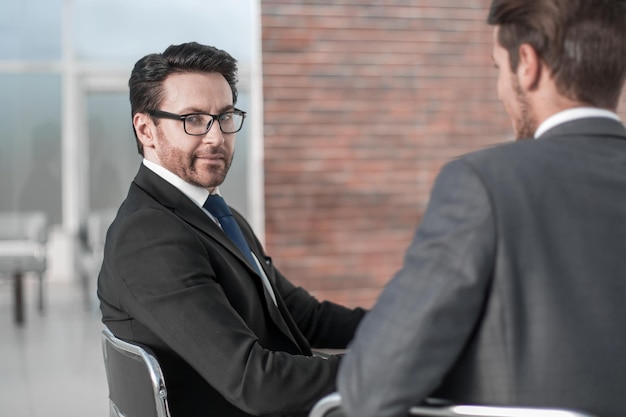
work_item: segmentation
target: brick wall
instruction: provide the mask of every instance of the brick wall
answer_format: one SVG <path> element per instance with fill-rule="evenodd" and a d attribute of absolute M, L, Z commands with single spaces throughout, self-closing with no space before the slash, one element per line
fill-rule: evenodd
<path fill-rule="evenodd" d="M 262 37 L 264 81 L 266 248 L 281 271 L 298 285 L 302 285 L 318 297 L 352 305 L 371 306 L 385 283 L 402 264 L 402 257 L 425 208 L 432 183 L 442 164 L 456 156 L 512 137 L 510 123 L 496 95 L 496 72 L 491 62 L 492 30 L 485 22 L 489 0 L 370 0 L 262 0 Z"/>

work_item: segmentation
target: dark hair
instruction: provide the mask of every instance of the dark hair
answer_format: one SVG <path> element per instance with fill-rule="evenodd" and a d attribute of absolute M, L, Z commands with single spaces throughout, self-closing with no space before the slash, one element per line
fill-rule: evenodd
<path fill-rule="evenodd" d="M 487 22 L 499 26 L 498 43 L 509 52 L 511 68 L 516 71 L 519 61 L 519 46 L 526 43 L 532 46 L 546 65 L 550 68 L 560 94 L 572 100 L 594 106 L 615 110 L 626 78 L 626 2 L 622 0 L 493 0 Z"/>
<path fill-rule="evenodd" d="M 211 46 L 202 45 L 194 42 L 177 45 L 171 45 L 161 54 L 150 54 L 142 58 L 135 64 L 129 80 L 131 111 L 132 117 L 137 113 L 148 112 L 159 108 L 163 99 L 163 83 L 168 76 L 174 73 L 194 72 L 211 73 L 218 73 L 222 74 L 230 86 L 234 105 L 237 100 L 237 62 L 231 55 L 224 51 Z M 139 153 L 143 156 L 143 147 L 135 131 L 135 136 Z"/>

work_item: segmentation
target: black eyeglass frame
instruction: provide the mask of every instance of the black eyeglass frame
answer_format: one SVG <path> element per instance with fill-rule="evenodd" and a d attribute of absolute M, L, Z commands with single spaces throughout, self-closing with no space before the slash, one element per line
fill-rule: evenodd
<path fill-rule="evenodd" d="M 217 115 L 207 113 L 199 112 L 190 113 L 181 115 L 160 110 L 152 110 L 147 113 L 152 117 L 157 118 L 162 118 L 175 120 L 179 120 L 183 122 L 183 128 L 186 134 L 193 136 L 203 136 L 210 130 L 216 120 L 217 120 L 221 132 L 227 134 L 233 134 L 238 132 L 242 129 L 247 112 L 235 108 Z M 208 124 L 205 131 L 202 133 L 188 133 L 186 126 L 186 117 L 201 115 L 210 116 L 211 120 Z M 232 132 L 224 131 L 219 120 L 220 117 L 231 113 L 241 115 L 242 119 L 241 124 L 238 129 Z"/>

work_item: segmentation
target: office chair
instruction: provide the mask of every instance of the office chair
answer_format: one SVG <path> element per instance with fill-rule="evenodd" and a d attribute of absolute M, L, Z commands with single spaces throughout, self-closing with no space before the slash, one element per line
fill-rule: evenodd
<path fill-rule="evenodd" d="M 38 211 L 32 212 L 0 212 L 0 279 L 4 273 L 13 277 L 14 287 L 14 316 L 16 324 L 21 325 L 25 323 L 25 308 L 24 303 L 25 295 L 24 280 L 25 274 L 33 272 L 37 275 L 39 283 L 38 290 L 38 309 L 41 314 L 44 309 L 44 276 L 47 266 L 48 219 L 46 213 Z"/>
<path fill-rule="evenodd" d="M 423 405 L 412 407 L 406 417 L 506 417 L 596 417 L 589 414 L 575 411 L 560 409 L 535 408 L 517 407 L 493 406 L 464 405 Z M 333 393 L 319 400 L 310 412 L 308 417 L 346 417 L 340 407 L 341 403 L 341 396 L 337 393 Z"/>
<path fill-rule="evenodd" d="M 110 417 L 171 417 L 167 401 L 167 393 L 163 374 L 159 364 L 153 353 L 146 347 L 126 342 L 115 337 L 106 327 L 102 332 L 102 344 L 107 381 L 109 390 L 110 408 Z"/>

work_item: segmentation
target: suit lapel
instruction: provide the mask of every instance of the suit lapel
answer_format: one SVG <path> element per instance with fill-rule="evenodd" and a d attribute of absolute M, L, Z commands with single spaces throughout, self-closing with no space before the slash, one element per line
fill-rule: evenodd
<path fill-rule="evenodd" d="M 161 204 L 168 208 L 184 221 L 203 231 L 210 237 L 218 242 L 247 266 L 251 273 L 257 274 L 255 269 L 249 262 L 236 246 L 223 232 L 220 227 L 207 216 L 206 213 L 195 204 L 185 195 L 181 191 L 147 168 L 142 164 L 137 175 L 134 180 L 137 185 L 151 195 Z"/>
<path fill-rule="evenodd" d="M 281 297 L 277 296 L 278 309 L 274 308 L 278 314 L 285 327 L 284 333 L 288 335 L 295 344 L 295 345 L 299 347 L 302 353 L 308 356 L 312 354 L 309 343 L 301 333 L 288 310 Z"/>
<path fill-rule="evenodd" d="M 271 278 L 273 275 L 273 267 L 271 263 L 271 259 L 266 256 L 261 247 L 255 247 L 256 241 L 252 230 L 239 213 L 233 209 L 233 214 L 250 246 L 250 248 L 258 260 L 273 290 L 277 302 L 276 306 L 264 285 L 262 285 L 265 298 L 265 302 L 269 313 L 275 323 L 279 328 L 295 345 L 299 347 L 302 353 L 310 355 L 310 350 L 308 342 L 300 332 L 275 285 L 272 282 Z M 250 242 L 254 242 L 255 244 L 250 244 Z"/>
<path fill-rule="evenodd" d="M 300 349 L 303 353 L 307 350 L 304 348 L 307 344 L 302 345 L 301 340 L 302 336 L 296 326 L 292 327 L 296 330 L 293 331 L 288 322 L 292 323 L 293 321 L 290 314 L 286 308 L 280 308 L 285 304 L 273 285 L 272 286 L 278 305 L 275 305 L 270 295 L 264 285 L 262 285 L 266 306 L 270 316 L 276 325 L 281 331 L 285 335 L 290 339 L 292 343 Z"/>
<path fill-rule="evenodd" d="M 271 264 L 271 259 L 267 257 L 261 251 L 261 253 L 252 246 L 251 249 L 259 261 L 274 293 L 276 300 L 276 305 L 264 285 L 261 285 L 265 298 L 265 303 L 268 311 L 272 319 L 281 331 L 284 334 L 290 339 L 295 346 L 299 347 L 301 353 L 311 355 L 308 341 L 304 337 L 295 323 L 280 294 L 270 278 L 273 273 L 273 268 Z M 250 233 L 246 227 L 241 228 L 248 242 L 252 241 L 248 233 Z M 235 216 L 237 219 L 238 213 Z"/>
<path fill-rule="evenodd" d="M 229 238 L 223 232 L 217 224 L 207 217 L 206 213 L 195 204 L 179 190 L 168 182 L 141 164 L 138 172 L 134 180 L 135 184 L 152 196 L 160 203 L 171 210 L 184 221 L 201 230 L 224 247 L 248 267 L 252 279 L 261 279 L 255 269 Z M 278 304 L 283 306 L 286 313 L 281 314 L 264 285 L 260 282 L 260 286 L 266 306 L 271 318 L 280 330 L 297 346 L 302 350 L 309 344 L 299 342 L 282 314 L 289 314 L 278 292 L 269 280 L 277 300 Z M 270 276 L 266 268 L 264 256 L 251 245 L 251 249 L 258 260 L 265 272 L 266 276 Z M 247 227 L 242 226 L 238 212 L 235 217 L 246 237 L 246 241 L 250 242 L 250 236 L 248 236 Z"/>

